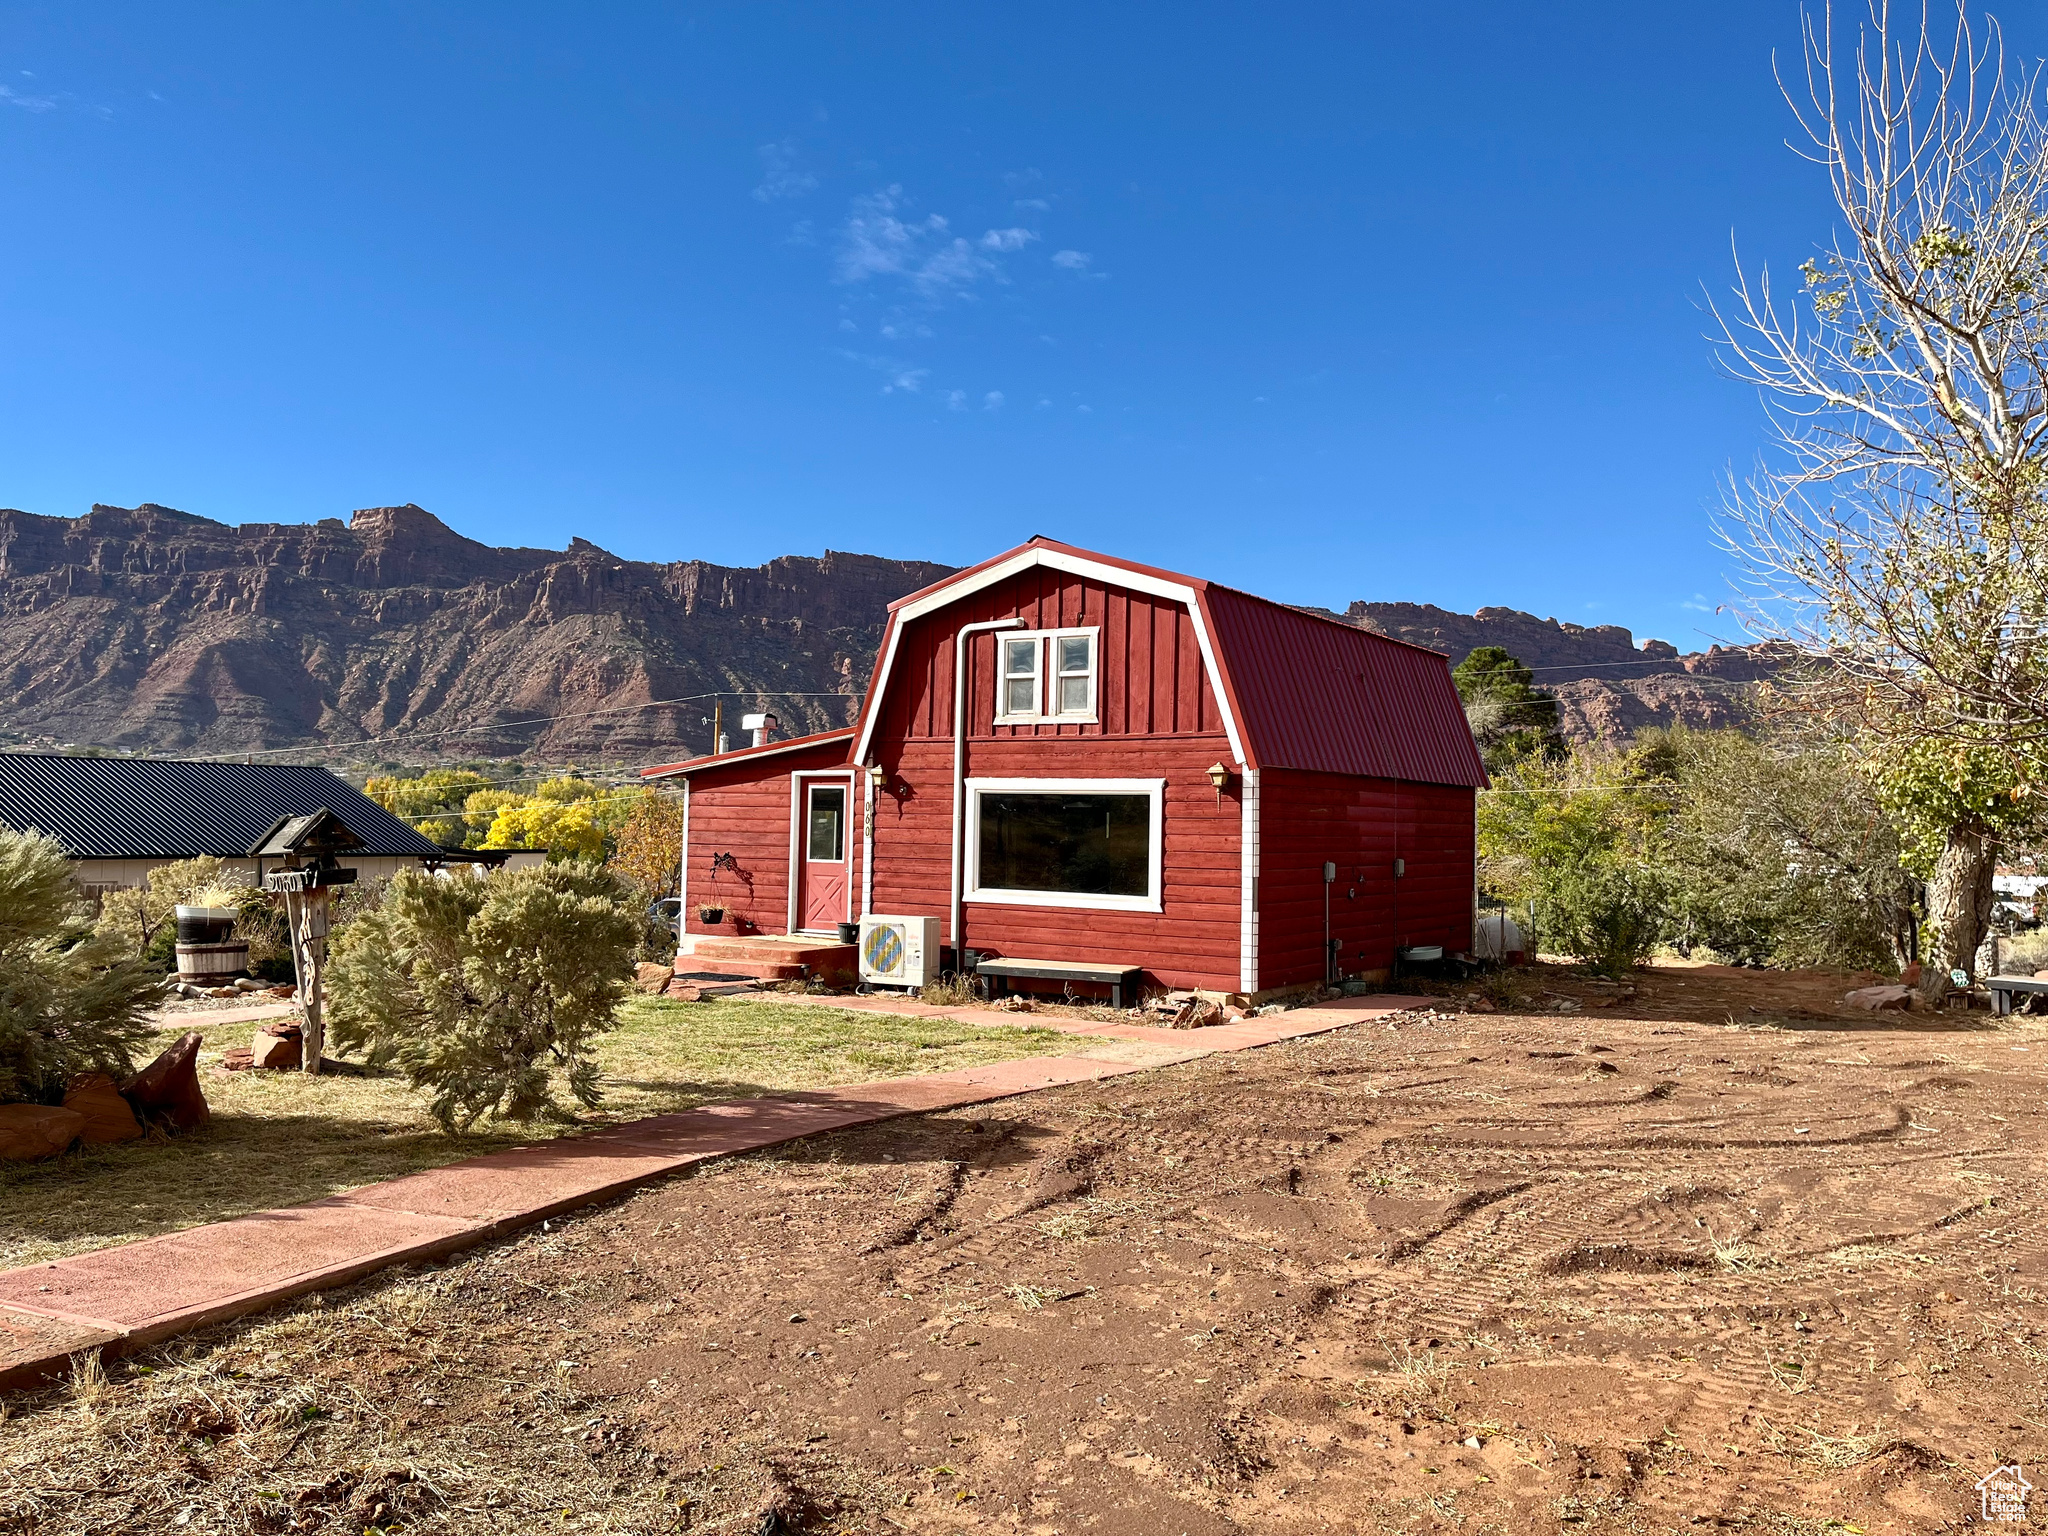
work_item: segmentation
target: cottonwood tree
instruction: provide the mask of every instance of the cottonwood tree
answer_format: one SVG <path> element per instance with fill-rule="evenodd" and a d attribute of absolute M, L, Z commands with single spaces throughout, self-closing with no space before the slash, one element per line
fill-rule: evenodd
<path fill-rule="evenodd" d="M 1755 474 L 1731 486 L 1719 530 L 1748 580 L 1752 628 L 1799 645 L 1814 662 L 1790 702 L 1855 726 L 1868 766 L 1895 787 L 1940 766 L 1946 754 L 1981 779 L 1986 752 L 2005 763 L 2010 792 L 2002 804 L 1955 795 L 1929 879 L 1930 986 L 1972 965 L 1988 924 L 1990 880 L 2000 836 L 2032 816 L 2048 739 L 2048 313 L 2048 153 L 2038 72 L 2008 72 L 1996 22 L 1974 23 L 1965 5 L 1896 17 L 1887 0 L 1874 0 L 1852 21 L 1831 6 L 1805 19 L 1803 78 L 1785 90 L 1806 141 L 1798 148 L 1826 170 L 1838 217 L 1837 242 L 1803 266 L 1800 295 L 1781 302 L 1765 273 L 1740 278 L 1731 304 L 1715 307 L 1724 359 L 1736 376 L 1760 387 L 1770 418 L 1770 442 Z"/>

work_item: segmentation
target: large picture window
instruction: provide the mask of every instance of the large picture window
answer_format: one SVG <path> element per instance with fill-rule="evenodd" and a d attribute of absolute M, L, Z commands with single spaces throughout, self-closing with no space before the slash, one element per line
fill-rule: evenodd
<path fill-rule="evenodd" d="M 997 648 L 996 724 L 1091 723 L 1097 719 L 1098 629 L 1078 629 L 1003 632 Z"/>
<path fill-rule="evenodd" d="M 1162 780 L 968 780 L 968 900 L 992 903 L 1160 911 Z"/>

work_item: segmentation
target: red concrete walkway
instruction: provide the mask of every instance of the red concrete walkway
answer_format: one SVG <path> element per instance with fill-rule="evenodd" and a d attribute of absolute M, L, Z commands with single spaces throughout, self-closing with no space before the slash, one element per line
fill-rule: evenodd
<path fill-rule="evenodd" d="M 1081 1057 L 1025 1058 L 957 1071 L 804 1093 L 740 1100 L 486 1155 L 297 1206 L 267 1211 L 0 1273 L 0 1388 L 26 1387 L 61 1372 L 70 1354 L 100 1346 L 122 1352 L 314 1290 L 341 1285 L 384 1267 L 439 1256 L 628 1190 L 697 1162 L 908 1114 L 951 1108 L 1069 1083 L 1094 1081 L 1223 1051 L 1241 1050 L 1375 1020 L 1430 1001 L 1422 998 L 1379 996 L 1345 999 L 1236 1024 L 1185 1031 L 860 999 L 880 1011 L 929 1013 L 1156 1044 L 1145 1064 Z M 846 1007 L 847 999 L 818 998 L 820 1004 Z"/>

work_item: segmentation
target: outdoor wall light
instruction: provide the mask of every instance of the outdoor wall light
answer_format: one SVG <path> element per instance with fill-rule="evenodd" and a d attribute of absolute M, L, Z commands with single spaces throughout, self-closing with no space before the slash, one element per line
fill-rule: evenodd
<path fill-rule="evenodd" d="M 868 768 L 867 772 L 877 792 L 885 792 L 890 777 L 889 772 L 881 763 L 875 763 Z"/>
<path fill-rule="evenodd" d="M 1222 793 L 1229 785 L 1233 777 L 1231 770 L 1220 761 L 1211 765 L 1207 771 L 1207 776 L 1216 790 L 1218 807 L 1220 807 Z"/>

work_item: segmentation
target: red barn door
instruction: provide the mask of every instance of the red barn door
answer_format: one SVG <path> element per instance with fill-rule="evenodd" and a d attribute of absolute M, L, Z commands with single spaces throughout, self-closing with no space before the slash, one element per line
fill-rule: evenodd
<path fill-rule="evenodd" d="M 849 919 L 851 795 L 850 782 L 844 778 L 820 779 L 803 778 L 797 852 L 797 927 L 805 931 L 828 932 Z"/>

